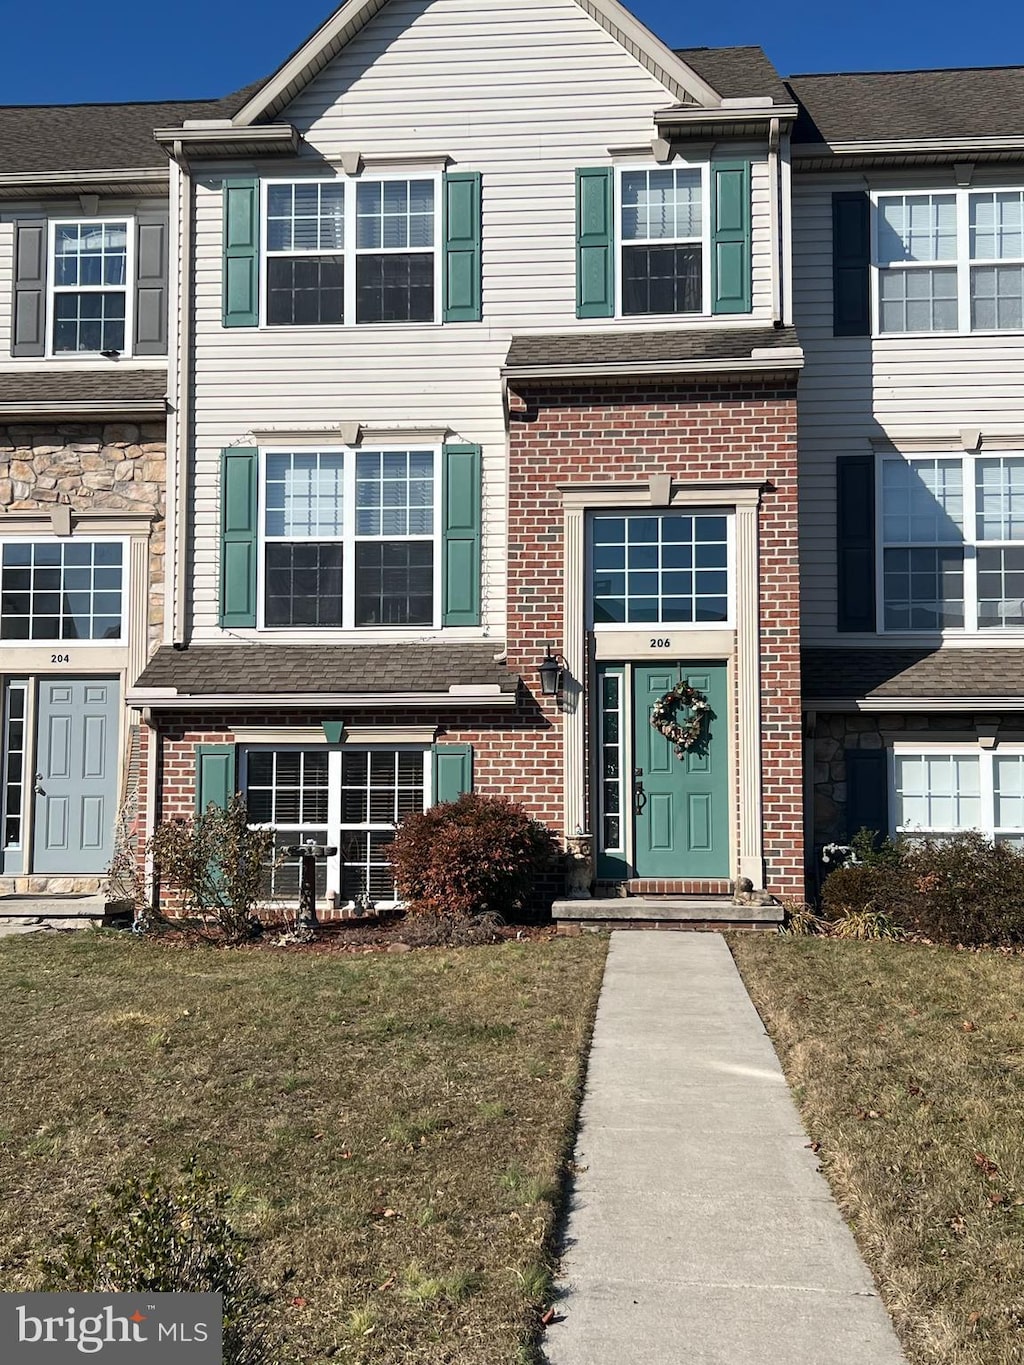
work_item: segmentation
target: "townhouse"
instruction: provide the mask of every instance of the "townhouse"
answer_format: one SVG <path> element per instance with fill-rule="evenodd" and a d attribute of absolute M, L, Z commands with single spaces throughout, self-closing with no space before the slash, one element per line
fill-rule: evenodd
<path fill-rule="evenodd" d="M 4 713 L 4 869 L 13 886 L 66 890 L 102 873 L 117 830 L 140 851 L 156 823 L 243 791 L 253 820 L 274 826 L 283 845 L 311 838 L 340 848 L 319 872 L 322 907 L 394 900 L 386 846 L 402 815 L 469 789 L 512 796 L 559 832 L 583 863 L 594 897 L 556 906 L 563 919 L 774 923 L 780 900 L 800 897 L 821 846 L 857 828 L 979 826 L 1004 837 L 1024 789 L 1013 738 L 1016 538 L 1024 481 L 1014 411 L 1024 252 L 1020 190 L 1013 187 L 1021 72 L 781 78 L 759 48 L 669 50 L 613 0 L 350 0 L 268 79 L 219 103 L 0 111 L 0 385 L 0 531 Z M 653 708 L 684 718 L 688 687 L 709 705 L 695 744 L 678 749 L 650 723 Z M 294 897 L 295 869 L 284 867 L 273 894 Z"/>

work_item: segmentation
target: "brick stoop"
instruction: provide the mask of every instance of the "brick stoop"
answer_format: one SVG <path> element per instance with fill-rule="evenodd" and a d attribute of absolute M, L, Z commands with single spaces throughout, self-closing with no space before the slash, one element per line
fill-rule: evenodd
<path fill-rule="evenodd" d="M 776 930 L 783 920 L 784 909 L 777 902 L 763 905 L 739 903 L 729 896 L 704 897 L 696 896 L 647 896 L 555 900 L 552 908 L 552 916 L 560 935 L 598 929 L 663 929 L 717 931 L 730 929 Z"/>

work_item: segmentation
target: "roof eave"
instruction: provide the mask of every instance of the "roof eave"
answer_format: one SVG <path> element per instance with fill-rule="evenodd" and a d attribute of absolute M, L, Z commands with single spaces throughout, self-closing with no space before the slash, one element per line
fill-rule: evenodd
<path fill-rule="evenodd" d="M 1024 136 L 970 137 L 957 138 L 897 139 L 872 139 L 808 143 L 794 143 L 792 147 L 793 163 L 831 158 L 840 161 L 847 158 L 876 156 L 953 155 L 962 156 L 972 154 L 1019 153 L 1024 157 Z"/>
<path fill-rule="evenodd" d="M 137 399 L 125 398 L 108 400 L 34 401 L 0 402 L 0 418 L 21 418 L 25 420 L 58 417 L 75 418 L 124 417 L 132 416 L 165 418 L 168 410 L 166 398 L 154 399 Z"/>
<path fill-rule="evenodd" d="M 820 698 L 809 696 L 803 699 L 802 706 L 805 711 L 832 712 L 896 713 L 909 711 L 951 713 L 985 711 L 1005 711 L 1024 712 L 1024 696 L 982 697 L 965 695 L 954 697 L 943 696 L 935 697 L 905 696 Z"/>
<path fill-rule="evenodd" d="M 169 168 L 165 165 L 161 167 L 115 169 L 109 168 L 81 171 L 23 172 L 0 174 L 0 199 L 35 199 L 92 192 L 144 193 L 154 189 L 165 189 L 169 181 Z"/>
<path fill-rule="evenodd" d="M 413 693 L 382 692 L 364 693 L 220 693 L 200 694 L 182 693 L 170 688 L 129 688 L 126 692 L 126 704 L 136 709 L 188 710 L 273 708 L 302 709 L 327 706 L 374 707 L 470 707 L 481 706 L 511 708 L 517 703 L 517 691 L 503 691 L 498 687 L 485 685 L 471 690 Z"/>
<path fill-rule="evenodd" d="M 609 378 L 687 374 L 797 370 L 804 366 L 803 351 L 798 347 L 780 347 L 774 350 L 766 347 L 766 354 L 736 359 L 710 359 L 622 362 L 590 362 L 504 366 L 501 375 L 508 380 L 563 378 Z"/>
<path fill-rule="evenodd" d="M 290 124 L 279 123 L 241 128 L 232 126 L 159 128 L 153 132 L 156 142 L 174 155 L 214 157 L 243 154 L 247 156 L 297 152 L 301 139 L 298 130 Z"/>
<path fill-rule="evenodd" d="M 682 129 L 712 121 L 716 124 L 727 125 L 733 123 L 767 123 L 774 119 L 791 123 L 798 115 L 798 108 L 795 104 L 783 105 L 757 102 L 743 103 L 732 101 L 713 109 L 685 106 L 658 111 L 655 115 L 655 120 L 659 128 Z"/>

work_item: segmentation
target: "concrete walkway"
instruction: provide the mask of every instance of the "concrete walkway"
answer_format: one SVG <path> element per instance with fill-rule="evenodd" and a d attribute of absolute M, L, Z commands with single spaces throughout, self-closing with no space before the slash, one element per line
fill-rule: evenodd
<path fill-rule="evenodd" d="M 559 1318 L 546 1330 L 545 1351 L 554 1365 L 905 1365 L 891 1323 L 813 1156 L 772 1047 L 723 940 L 716 934 L 632 932 L 613 933 L 589 1066 L 563 1261 Z"/>

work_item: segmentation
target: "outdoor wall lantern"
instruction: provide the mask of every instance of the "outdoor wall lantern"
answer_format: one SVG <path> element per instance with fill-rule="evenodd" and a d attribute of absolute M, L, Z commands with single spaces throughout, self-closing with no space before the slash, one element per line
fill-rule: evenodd
<path fill-rule="evenodd" d="M 546 642 L 546 654 L 538 666 L 541 686 L 541 695 L 546 696 L 557 697 L 561 695 L 565 671 L 565 660 L 560 654 L 552 654 L 550 642 Z"/>

